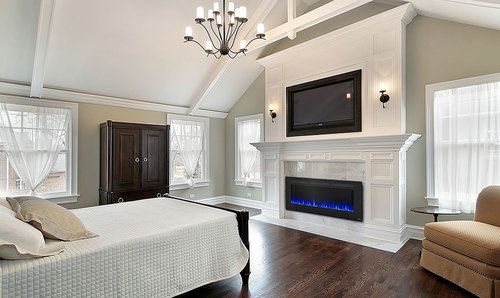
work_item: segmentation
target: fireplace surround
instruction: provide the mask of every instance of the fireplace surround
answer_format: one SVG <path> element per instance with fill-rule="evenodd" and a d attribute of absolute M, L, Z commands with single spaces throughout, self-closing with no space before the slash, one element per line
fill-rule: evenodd
<path fill-rule="evenodd" d="M 362 182 L 356 181 L 347 181 L 323 179 L 319 179 L 295 177 L 285 177 L 285 202 L 286 210 L 315 214 L 357 221 L 363 221 L 363 191 Z"/>

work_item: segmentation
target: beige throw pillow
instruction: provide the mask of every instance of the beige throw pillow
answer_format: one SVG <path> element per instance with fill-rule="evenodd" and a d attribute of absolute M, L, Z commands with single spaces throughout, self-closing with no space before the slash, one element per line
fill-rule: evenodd
<path fill-rule="evenodd" d="M 17 218 L 25 222 L 29 223 L 37 229 L 41 231 L 46 238 L 67 241 L 79 240 L 98 236 L 91 232 L 87 231 L 85 227 L 78 217 L 68 210 L 47 200 L 28 196 L 23 197 L 7 198 Z"/>
<path fill-rule="evenodd" d="M 25 259 L 55 255 L 64 250 L 64 242 L 51 240 L 45 241 L 42 233 L 32 226 L 16 218 L 14 212 L 9 208 L 0 205 L 0 258 L 12 260 Z"/>

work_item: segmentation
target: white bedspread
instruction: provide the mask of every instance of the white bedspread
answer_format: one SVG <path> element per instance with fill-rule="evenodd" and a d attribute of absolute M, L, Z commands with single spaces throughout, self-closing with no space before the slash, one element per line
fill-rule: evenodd
<path fill-rule="evenodd" d="M 73 210 L 91 232 L 98 233 L 99 237 L 66 243 L 66 251 L 58 255 L 39 259 L 14 261 L 0 260 L 0 284 L 3 297 L 167 297 L 174 296 L 206 284 L 236 275 L 245 267 L 249 254 L 239 237 L 236 218 L 234 213 L 167 198 L 159 198 Z"/>

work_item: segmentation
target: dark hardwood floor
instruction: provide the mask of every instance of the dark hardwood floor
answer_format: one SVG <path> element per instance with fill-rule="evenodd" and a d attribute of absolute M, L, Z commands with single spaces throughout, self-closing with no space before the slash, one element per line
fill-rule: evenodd
<path fill-rule="evenodd" d="M 184 297 L 471 297 L 472 295 L 453 284 L 427 271 L 419 266 L 420 241 L 411 240 L 396 254 L 286 228 L 250 219 L 251 267 L 252 272 L 248 286 L 243 286 L 239 275 L 226 280 L 207 285 L 180 296 Z"/>

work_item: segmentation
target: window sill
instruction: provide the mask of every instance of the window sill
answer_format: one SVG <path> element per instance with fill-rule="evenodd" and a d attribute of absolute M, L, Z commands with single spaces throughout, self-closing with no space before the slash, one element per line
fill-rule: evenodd
<path fill-rule="evenodd" d="M 252 187 L 257 188 L 262 188 L 262 182 L 260 181 L 248 181 L 246 185 L 245 185 L 243 180 L 235 180 L 235 185 L 240 186 Z"/>
<path fill-rule="evenodd" d="M 189 189 L 190 187 L 190 186 L 188 182 L 184 182 L 182 183 L 174 183 L 170 185 L 169 190 L 171 191 Z M 195 181 L 195 183 L 194 188 L 205 187 L 209 186 L 210 184 L 210 180 L 205 180 L 201 181 Z"/>
<path fill-rule="evenodd" d="M 67 194 L 64 194 L 60 195 L 56 195 L 40 196 L 41 198 L 46 199 L 51 202 L 57 204 L 75 203 L 78 201 L 79 195 L 80 194 L 72 194 L 74 195 Z"/>

